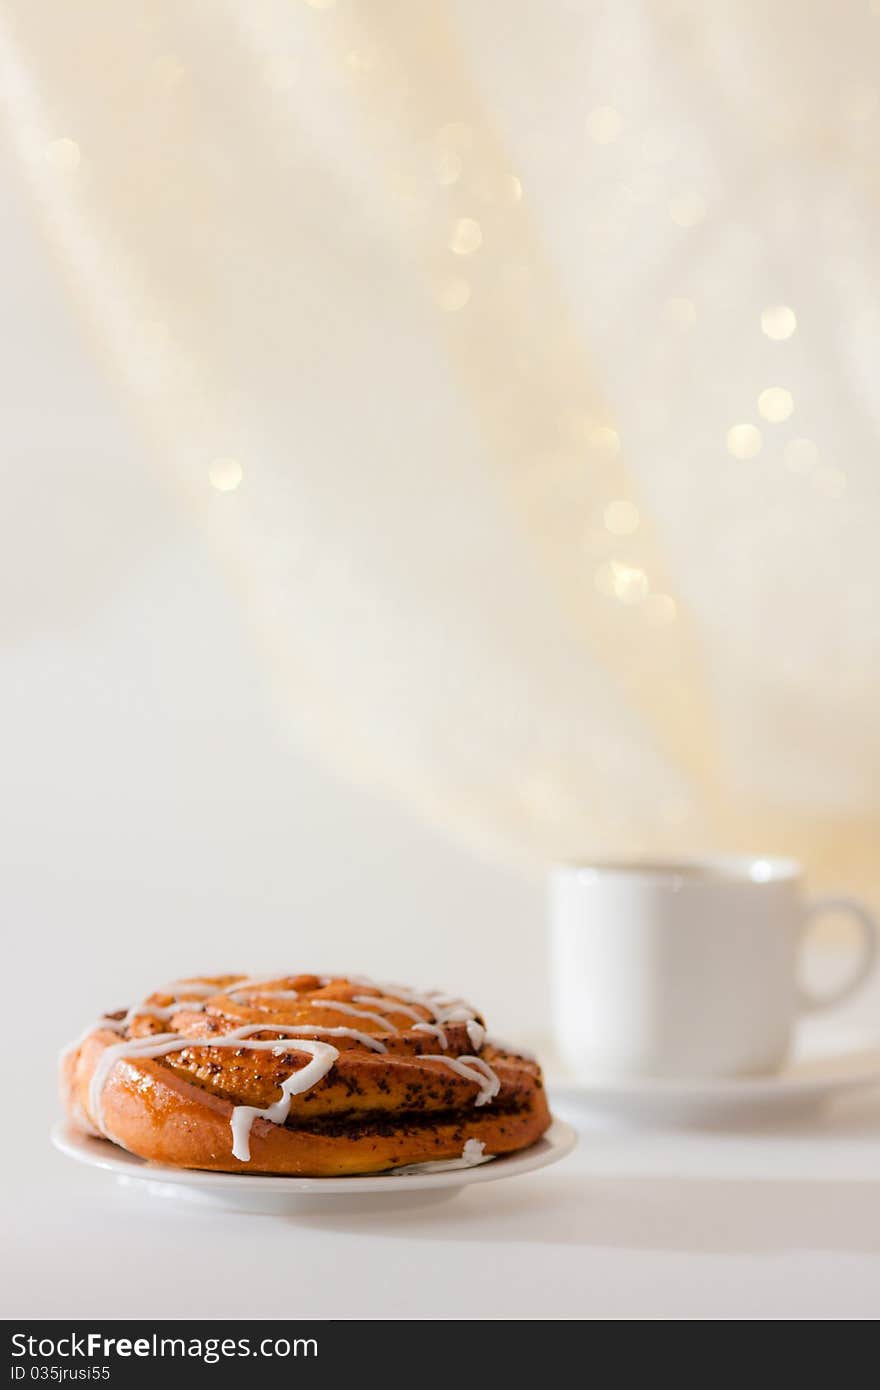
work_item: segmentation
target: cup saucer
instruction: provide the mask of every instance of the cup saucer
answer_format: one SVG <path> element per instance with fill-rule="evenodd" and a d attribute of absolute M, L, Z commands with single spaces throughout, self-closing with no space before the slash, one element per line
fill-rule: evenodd
<path fill-rule="evenodd" d="M 724 1078 L 687 1077 L 574 1079 L 560 1070 L 548 1080 L 548 1090 L 554 1106 L 596 1114 L 634 1124 L 659 1124 L 699 1128 L 746 1123 L 750 1120 L 791 1117 L 814 1110 L 843 1095 L 876 1086 L 880 1102 L 880 1046 L 872 1048 L 794 1058 L 773 1074 Z"/>

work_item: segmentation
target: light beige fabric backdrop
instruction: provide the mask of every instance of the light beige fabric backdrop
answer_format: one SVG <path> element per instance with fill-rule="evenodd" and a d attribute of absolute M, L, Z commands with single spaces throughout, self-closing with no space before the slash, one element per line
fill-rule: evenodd
<path fill-rule="evenodd" d="M 0 43 L 6 131 L 91 344 L 148 435 L 164 475 L 228 572 L 230 597 L 248 614 L 283 714 L 302 742 L 348 774 L 383 788 L 484 850 L 521 859 L 724 847 L 796 852 L 823 878 L 880 889 L 878 433 L 880 5 L 813 0 L 568 3 L 563 0 L 152 0 L 149 6 L 110 0 L 3 0 Z M 75 586 L 31 604 L 18 593 L 0 595 L 16 632 L 64 622 L 113 580 L 105 546 L 96 545 Z"/>

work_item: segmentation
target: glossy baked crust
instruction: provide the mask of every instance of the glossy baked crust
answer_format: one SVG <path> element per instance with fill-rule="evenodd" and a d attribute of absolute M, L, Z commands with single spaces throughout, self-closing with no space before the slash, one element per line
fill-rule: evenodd
<path fill-rule="evenodd" d="M 62 1090 L 68 1115 L 80 1127 L 102 1135 L 141 1157 L 175 1166 L 223 1171 L 326 1176 L 376 1172 L 408 1164 L 461 1158 L 467 1140 L 480 1141 L 484 1154 L 504 1154 L 532 1145 L 551 1123 L 538 1063 L 485 1040 L 482 1018 L 462 1002 L 357 980 L 299 975 L 248 986 L 240 976 L 210 977 L 175 984 L 127 1013 L 108 1016 L 68 1051 L 62 1063 Z M 232 1120 L 238 1106 L 264 1109 L 278 1102 L 283 1082 L 313 1061 L 290 1035 L 305 1024 L 310 1036 L 339 1052 L 326 1074 L 302 1094 L 293 1095 L 283 1123 L 249 1115 L 249 1159 L 233 1157 Z M 124 1055 L 128 1044 L 158 1036 L 170 1037 L 173 1051 L 158 1057 Z M 265 1025 L 241 1041 L 211 1046 L 247 1025 Z M 461 1075 L 443 1059 L 460 1059 L 471 1075 Z M 349 1026 L 367 1040 L 332 1031 Z M 256 1050 L 248 1042 L 272 1042 L 273 1047 Z"/>

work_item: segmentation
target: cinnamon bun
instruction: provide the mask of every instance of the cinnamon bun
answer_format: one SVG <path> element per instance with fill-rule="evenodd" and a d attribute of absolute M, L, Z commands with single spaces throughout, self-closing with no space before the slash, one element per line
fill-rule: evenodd
<path fill-rule="evenodd" d="M 175 1166 L 224 1171 L 322 1176 L 371 1173 L 426 1162 L 474 1161 L 528 1147 L 551 1123 L 540 1071 L 536 1061 L 488 1038 L 482 1017 L 463 1001 L 435 991 L 423 993 L 358 977 L 300 975 L 257 980 L 239 974 L 176 981 L 132 1008 L 103 1016 L 68 1048 L 62 1059 L 62 1093 L 72 1122 L 144 1158 Z"/>

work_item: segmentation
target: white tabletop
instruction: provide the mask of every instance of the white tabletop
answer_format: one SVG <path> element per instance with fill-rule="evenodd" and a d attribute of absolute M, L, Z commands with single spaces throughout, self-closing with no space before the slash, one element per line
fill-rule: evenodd
<path fill-rule="evenodd" d="M 880 1089 L 841 1099 L 817 1116 L 733 1133 L 628 1130 L 560 1108 L 582 1131 L 578 1151 L 548 1171 L 472 1189 L 425 1211 L 288 1218 L 221 1213 L 123 1189 L 105 1174 L 86 1170 L 48 1148 L 51 1099 L 33 1095 L 33 1071 L 29 1104 L 5 1146 L 3 1191 L 12 1253 L 3 1300 L 7 1317 L 441 1317 L 642 1319 L 649 1318 L 875 1318 L 880 1315 Z M 880 998 L 877 988 L 833 1021 L 814 1026 L 811 1041 L 866 1041 Z"/>

